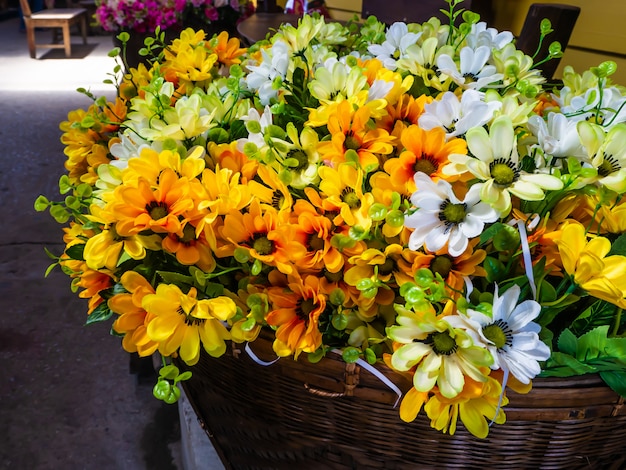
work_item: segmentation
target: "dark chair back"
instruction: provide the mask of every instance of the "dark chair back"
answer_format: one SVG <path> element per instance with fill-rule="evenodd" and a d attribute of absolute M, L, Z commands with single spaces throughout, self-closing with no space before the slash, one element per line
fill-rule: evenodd
<path fill-rule="evenodd" d="M 541 60 L 547 56 L 549 47 L 552 42 L 557 41 L 561 44 L 563 51 L 568 44 L 575 25 L 580 12 L 580 8 L 575 6 L 560 4 L 532 4 L 527 15 L 517 42 L 517 47 L 528 55 L 533 56 L 538 48 L 540 36 L 540 23 L 545 17 L 551 21 L 553 32 L 546 37 L 538 54 L 536 59 Z M 553 59 L 539 66 L 546 78 L 551 79 L 559 65 L 560 59 Z"/>

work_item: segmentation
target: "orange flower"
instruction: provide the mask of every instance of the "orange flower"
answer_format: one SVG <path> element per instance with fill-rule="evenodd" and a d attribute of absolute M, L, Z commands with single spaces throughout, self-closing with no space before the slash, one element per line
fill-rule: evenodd
<path fill-rule="evenodd" d="M 346 161 L 345 155 L 347 151 L 352 150 L 358 155 L 358 161 L 362 169 L 368 173 L 379 167 L 378 154 L 389 154 L 394 150 L 391 143 L 393 139 L 388 132 L 382 129 L 372 129 L 367 125 L 372 111 L 367 106 L 354 110 L 348 100 L 338 103 L 335 113 L 331 115 L 327 124 L 329 133 L 332 137 L 331 141 L 319 143 L 318 150 L 322 159 L 338 164 Z"/>
<path fill-rule="evenodd" d="M 410 191 L 414 192 L 416 188 L 414 181 L 415 172 L 423 172 L 435 180 L 443 177 L 441 170 L 448 161 L 449 154 L 467 154 L 467 146 L 465 140 L 456 138 L 446 141 L 445 132 L 440 127 L 427 131 L 413 125 L 405 129 L 401 136 L 401 142 L 405 149 L 398 158 L 388 159 L 383 168 L 390 174 L 392 182 L 398 186 L 407 184 Z"/>
<path fill-rule="evenodd" d="M 116 230 L 120 236 L 129 236 L 147 230 L 157 233 L 174 233 L 182 237 L 184 224 L 181 220 L 185 212 L 194 208 L 194 202 L 189 196 L 189 181 L 184 177 L 179 179 L 172 169 L 167 168 L 160 173 L 158 185 L 153 189 L 146 180 L 142 178 L 138 180 L 137 187 L 123 185 L 116 188 L 114 201 L 109 204 L 105 210 L 111 211 L 113 218 L 117 218 Z"/>
<path fill-rule="evenodd" d="M 255 200 L 250 204 L 248 213 L 232 212 L 225 217 L 223 226 L 219 228 L 219 235 L 225 240 L 229 241 L 232 245 L 225 245 L 224 249 L 219 256 L 228 256 L 233 254 L 236 248 L 243 248 L 247 250 L 250 257 L 257 259 L 269 266 L 276 266 L 282 273 L 291 274 L 293 270 L 292 260 L 300 258 L 303 254 L 303 247 L 298 243 L 293 241 L 292 228 L 288 226 L 279 226 L 279 218 L 278 213 L 275 209 L 267 207 L 263 210 L 259 201 Z"/>
<path fill-rule="evenodd" d="M 308 276 L 303 280 L 291 278 L 286 288 L 277 286 L 268 288 L 267 293 L 273 309 L 268 313 L 266 320 L 269 325 L 277 328 L 273 348 L 277 355 L 282 356 L 294 355 L 296 359 L 301 352 L 313 353 L 322 345 L 322 335 L 318 328 L 319 318 L 326 308 L 326 297 L 320 293 L 319 280 L 316 276 Z"/>
<path fill-rule="evenodd" d="M 450 257 L 447 251 L 447 246 L 435 252 L 426 252 L 428 253 L 417 252 L 413 266 L 413 273 L 422 268 L 428 268 L 435 273 L 439 273 L 447 285 L 454 291 L 462 291 L 464 286 L 464 278 L 472 276 L 479 276 L 483 277 L 487 274 L 480 264 L 486 258 L 486 253 L 483 249 L 473 250 L 480 240 L 477 238 L 470 241 L 465 251 L 459 257 Z"/>
<path fill-rule="evenodd" d="M 126 271 L 120 281 L 127 292 L 114 295 L 108 302 L 109 309 L 120 315 L 113 324 L 113 330 L 123 335 L 122 346 L 128 352 L 137 352 L 141 356 L 148 356 L 156 351 L 158 343 L 150 339 L 147 334 L 147 326 L 154 315 L 147 313 L 141 304 L 144 297 L 149 294 L 154 294 L 155 290 L 145 278 L 133 271 Z"/>
<path fill-rule="evenodd" d="M 229 34 L 225 31 L 223 31 L 210 41 L 210 48 L 217 54 L 218 58 L 217 62 L 226 67 L 230 67 L 232 65 L 241 63 L 240 57 L 248 50 L 245 48 L 240 48 L 240 40 L 235 37 L 229 39 Z"/>

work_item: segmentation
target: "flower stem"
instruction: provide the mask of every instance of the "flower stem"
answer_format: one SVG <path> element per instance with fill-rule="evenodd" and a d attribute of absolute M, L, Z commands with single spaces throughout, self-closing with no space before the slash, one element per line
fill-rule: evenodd
<path fill-rule="evenodd" d="M 623 310 L 622 308 L 618 308 L 613 329 L 611 336 L 616 337 L 619 331 L 619 327 L 621 322 L 621 318 Z"/>

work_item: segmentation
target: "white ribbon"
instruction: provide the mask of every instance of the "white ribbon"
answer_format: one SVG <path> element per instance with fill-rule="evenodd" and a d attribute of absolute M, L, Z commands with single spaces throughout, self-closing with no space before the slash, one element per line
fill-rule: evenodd
<path fill-rule="evenodd" d="M 247 344 L 246 342 L 245 350 L 246 352 L 253 361 L 260 365 L 265 366 L 269 366 L 273 364 L 278 361 L 281 357 L 278 357 L 274 360 L 269 362 L 265 361 L 263 361 L 257 357 L 251 349 L 248 342 Z"/>
<path fill-rule="evenodd" d="M 524 221 L 520 220 L 517 220 L 517 226 L 520 233 L 522 250 L 526 275 L 529 281 L 530 287 L 532 291 L 533 295 L 533 299 L 536 300 L 537 296 L 537 291 L 535 283 L 534 278 L 531 254 L 530 249 L 528 242 L 526 229 Z"/>
<path fill-rule="evenodd" d="M 394 408 L 396 408 L 402 396 L 401 390 L 388 378 L 380 371 L 364 360 L 359 358 L 355 363 L 369 372 L 390 388 L 394 392 L 397 394 L 397 398 L 394 404 Z M 331 351 L 334 353 L 340 355 L 342 354 L 341 350 L 336 349 Z"/>
<path fill-rule="evenodd" d="M 402 396 L 401 390 L 389 379 L 380 371 L 362 359 L 357 359 L 356 364 L 369 372 L 390 388 L 398 397 L 394 404 L 394 408 L 396 408 Z M 262 366 L 269 366 L 281 359 L 278 357 L 272 361 L 264 361 L 258 358 L 251 348 L 250 343 L 246 343 L 244 350 L 254 362 Z M 337 349 L 330 351 L 341 356 L 342 354 L 341 350 Z"/>

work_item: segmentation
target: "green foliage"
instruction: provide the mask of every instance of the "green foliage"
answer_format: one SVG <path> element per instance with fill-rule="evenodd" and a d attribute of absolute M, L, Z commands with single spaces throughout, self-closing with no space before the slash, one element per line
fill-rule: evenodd
<path fill-rule="evenodd" d="M 182 381 L 190 379 L 192 375 L 191 371 L 180 372 L 176 366 L 170 364 L 160 368 L 158 380 L 153 389 L 153 395 L 158 399 L 170 404 L 176 403 L 180 397 L 181 391 L 177 384 Z"/>
<path fill-rule="evenodd" d="M 606 384 L 625 397 L 626 386 L 623 380 L 626 375 L 626 338 L 618 338 L 608 337 L 609 328 L 607 324 L 595 328 L 578 337 L 567 327 L 559 337 L 557 343 L 558 351 L 554 351 L 544 366 L 541 376 L 546 377 L 563 377 L 593 373 L 600 373 L 604 380 L 606 376 Z"/>

